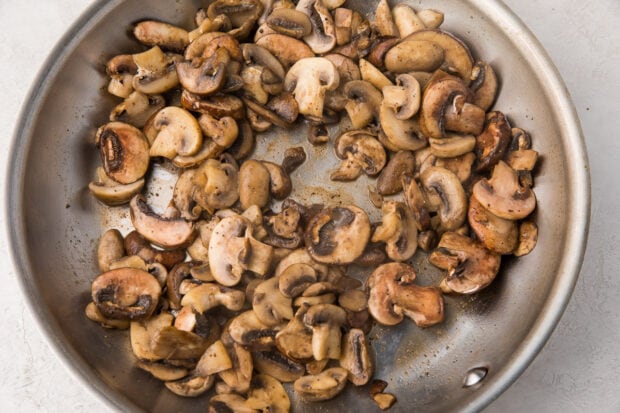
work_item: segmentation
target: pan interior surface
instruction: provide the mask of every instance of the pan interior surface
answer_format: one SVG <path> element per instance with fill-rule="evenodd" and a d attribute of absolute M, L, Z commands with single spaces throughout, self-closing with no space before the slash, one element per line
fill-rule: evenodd
<path fill-rule="evenodd" d="M 407 321 L 392 329 L 375 327 L 371 335 L 377 363 L 375 378 L 385 380 L 398 401 L 391 411 L 437 411 L 476 410 L 489 403 L 516 378 L 543 345 L 566 305 L 579 271 L 589 216 L 589 188 L 585 151 L 573 108 L 552 64 L 528 31 L 498 2 L 487 0 L 408 1 L 415 8 L 435 8 L 445 13 L 443 28 L 465 40 L 476 58 L 488 61 L 499 74 L 502 86 L 495 108 L 504 112 L 514 125 L 531 132 L 534 147 L 543 158 L 534 179 L 538 205 L 534 218 L 539 228 L 538 245 L 530 255 L 518 259 L 504 258 L 499 276 L 490 287 L 472 296 L 446 298 L 446 321 L 437 326 L 424 330 Z M 106 330 L 86 319 L 83 309 L 90 300 L 90 285 L 96 274 L 96 244 L 104 229 L 128 226 L 127 208 L 103 209 L 89 193 L 87 187 L 100 160 L 94 145 L 95 129 L 107 121 L 110 109 L 118 102 L 106 93 L 105 62 L 113 55 L 143 50 L 126 32 L 132 23 L 149 17 L 193 28 L 194 11 L 205 4 L 199 0 L 155 1 L 126 0 L 97 3 L 78 23 L 51 57 L 24 111 L 16 139 L 10 173 L 8 214 L 15 262 L 22 275 L 24 290 L 49 337 L 64 359 L 107 400 L 124 411 L 204 411 L 208 398 L 182 399 L 172 394 L 157 380 L 135 366 L 127 332 Z M 293 176 L 293 198 L 303 202 L 354 203 L 369 211 L 373 220 L 380 220 L 380 212 L 368 203 L 366 177 L 353 184 L 338 185 L 328 181 L 329 172 L 338 164 L 332 146 L 317 149 L 307 144 L 304 125 L 289 132 L 275 131 L 258 138 L 257 157 L 278 160 L 288 146 L 304 145 L 309 159 Z M 303 404 L 291 393 L 293 411 L 365 411 L 376 408 L 365 387 L 349 386 L 342 396 L 319 405 Z M 421 284 L 437 283 L 440 276 L 421 254 L 413 260 Z M 151 200 L 166 205 L 173 181 L 165 180 L 165 171 L 157 176 L 158 186 L 148 194 Z M 348 1 L 347 6 L 373 15 L 376 1 Z M 472 386 L 463 386 L 468 372 L 485 372 L 484 380 Z"/>

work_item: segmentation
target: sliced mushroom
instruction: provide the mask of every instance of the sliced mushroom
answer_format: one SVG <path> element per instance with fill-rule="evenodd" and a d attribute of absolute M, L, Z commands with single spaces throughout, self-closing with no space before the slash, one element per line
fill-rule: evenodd
<path fill-rule="evenodd" d="M 477 134 L 481 132 L 483 128 L 485 116 L 485 111 L 481 108 L 472 103 L 468 102 L 469 97 L 462 95 L 457 95 L 447 107 L 444 114 L 445 129 L 464 134 Z"/>
<path fill-rule="evenodd" d="M 363 210 L 353 205 L 326 208 L 312 218 L 307 227 L 305 234 L 306 247 L 314 260 L 328 264 L 344 264 L 351 263 L 362 254 L 370 237 L 370 223 L 367 215 Z"/>
<path fill-rule="evenodd" d="M 310 18 L 304 13 L 298 10 L 284 8 L 280 8 L 273 11 L 266 19 L 266 24 L 272 29 L 279 33 L 298 39 L 308 36 L 313 30 Z"/>
<path fill-rule="evenodd" d="M 394 6 L 392 12 L 396 26 L 397 26 L 400 37 L 404 38 L 417 31 L 425 29 L 425 25 L 413 8 L 412 8 L 406 4 L 401 3 Z"/>
<path fill-rule="evenodd" d="M 444 20 L 444 14 L 439 11 L 431 9 L 423 9 L 416 13 L 419 18 L 428 29 L 436 29 L 440 27 Z"/>
<path fill-rule="evenodd" d="M 292 92 L 299 106 L 299 113 L 311 119 L 320 120 L 323 116 L 323 108 L 326 90 L 334 90 L 338 87 L 340 80 L 339 74 L 332 62 L 324 58 L 311 57 L 302 59 L 295 63 L 287 73 L 284 85 L 286 90 Z"/>
<path fill-rule="evenodd" d="M 387 410 L 393 406 L 396 402 L 396 398 L 393 394 L 389 393 L 378 393 L 372 395 L 373 400 L 374 400 L 378 407 L 382 410 Z"/>
<path fill-rule="evenodd" d="M 467 153 L 456 157 L 448 158 L 437 158 L 434 163 L 435 166 L 444 168 L 449 170 L 455 174 L 464 185 L 469 180 L 472 175 L 472 167 L 476 159 L 475 153 L 471 152 Z"/>
<path fill-rule="evenodd" d="M 385 201 L 382 208 L 383 216 L 382 224 L 376 228 L 370 242 L 386 242 L 386 253 L 391 260 L 398 261 L 406 261 L 414 255 L 417 248 L 417 235 L 418 233 L 415 219 L 413 215 L 403 202 L 391 201 Z"/>
<path fill-rule="evenodd" d="M 157 46 L 156 46 L 144 52 L 133 55 L 133 59 L 137 67 L 137 71 L 132 81 L 132 85 L 134 89 L 142 93 L 150 95 L 163 93 L 172 89 L 178 85 L 179 81 L 177 75 L 176 66 L 182 59 L 181 55 L 170 54 L 166 54 Z"/>
<path fill-rule="evenodd" d="M 483 179 L 477 182 L 474 186 L 472 192 L 477 201 L 493 214 L 501 218 L 509 220 L 521 219 L 526 217 L 536 208 L 536 198 L 534 192 L 528 187 L 524 187 L 520 186 L 517 174 L 514 170 L 503 161 L 501 161 L 494 167 L 491 179 Z"/>
<path fill-rule="evenodd" d="M 402 150 L 395 153 L 378 176 L 376 187 L 377 191 L 380 195 L 392 195 L 402 191 L 402 186 L 401 181 L 403 174 L 413 172 L 415 168 L 415 158 L 412 152 Z"/>
<path fill-rule="evenodd" d="M 430 201 L 428 205 L 431 210 L 437 211 L 440 222 L 438 230 L 443 231 L 455 230 L 463 225 L 467 216 L 467 200 L 464 189 L 458 177 L 453 173 L 446 169 L 438 167 L 429 167 L 421 174 L 420 179 L 428 200 Z"/>
<path fill-rule="evenodd" d="M 215 226 L 209 245 L 209 262 L 212 273 L 216 281 L 225 286 L 234 286 L 240 281 L 244 271 L 250 271 L 264 277 L 270 268 L 273 252 L 273 248 L 256 240 L 252 236 L 252 227 L 248 220 L 238 215 L 233 215 L 223 219 Z"/>
<path fill-rule="evenodd" d="M 139 360 L 136 364 L 139 368 L 148 372 L 154 377 L 159 380 L 164 381 L 172 381 L 179 380 L 187 376 L 189 373 L 188 369 L 158 362 L 151 362 Z"/>
<path fill-rule="evenodd" d="M 239 129 L 237 123 L 234 118 L 227 116 L 217 119 L 210 115 L 206 114 L 202 114 L 198 120 L 199 125 L 205 137 L 212 139 L 215 143 L 223 149 L 226 149 L 233 145 L 237 138 L 239 133 Z"/>
<path fill-rule="evenodd" d="M 237 138 L 231 147 L 228 148 L 227 151 L 237 162 L 248 157 L 252 152 L 254 148 L 255 142 L 254 135 L 252 130 L 247 120 L 245 120 L 238 123 L 238 127 L 239 131 Z"/>
<path fill-rule="evenodd" d="M 195 117 L 189 112 L 184 109 L 173 106 L 168 106 L 160 111 L 148 121 L 144 129 L 146 136 L 151 144 L 149 152 L 150 156 L 161 156 L 172 160 L 176 155 L 189 156 L 196 154 L 200 150 L 202 143 L 202 134 L 200 126 Z"/>
<path fill-rule="evenodd" d="M 348 100 L 345 107 L 354 129 L 360 129 L 364 128 L 374 120 L 378 120 L 381 103 L 383 98 L 381 92 L 368 82 L 361 80 L 353 80 L 345 84 L 344 92 L 345 96 Z"/>
<path fill-rule="evenodd" d="M 214 376 L 208 376 L 206 377 L 198 375 L 190 375 L 179 380 L 165 382 L 165 386 L 176 395 L 184 397 L 197 397 L 202 395 L 208 391 L 213 385 L 215 381 Z"/>
<path fill-rule="evenodd" d="M 293 172 L 306 161 L 307 156 L 303 147 L 297 146 L 299 147 L 290 147 L 285 150 L 283 159 L 281 165 L 285 172 L 289 174 Z"/>
<path fill-rule="evenodd" d="M 386 325 L 395 325 L 401 322 L 405 316 L 409 317 L 420 327 L 426 327 L 434 325 L 444 320 L 444 302 L 440 289 L 433 287 L 422 287 L 412 284 L 417 275 L 411 266 L 401 263 L 387 263 L 377 268 L 370 276 L 367 283 L 369 294 L 368 304 L 370 313 L 377 322 Z"/>
<path fill-rule="evenodd" d="M 202 208 L 211 213 L 218 209 L 229 208 L 239 199 L 238 184 L 238 167 L 234 164 L 230 162 L 220 161 L 213 159 L 206 159 L 196 171 L 192 180 L 195 187 L 194 199 Z"/>
<path fill-rule="evenodd" d="M 290 266 L 299 263 L 306 264 L 310 266 L 316 271 L 318 280 L 322 281 L 326 279 L 328 272 L 328 266 L 324 264 L 314 260 L 306 248 L 301 248 L 293 251 L 279 262 L 275 270 L 274 277 L 278 277 L 282 275 L 285 270 Z"/>
<path fill-rule="evenodd" d="M 106 65 L 106 71 L 110 79 L 107 90 L 112 95 L 125 99 L 133 92 L 133 85 L 132 83 L 134 75 L 137 73 L 138 67 L 135 63 L 132 56 L 127 54 L 115 56 L 108 61 Z"/>
<path fill-rule="evenodd" d="M 282 65 L 288 68 L 297 62 L 302 59 L 314 57 L 314 53 L 308 45 L 302 41 L 288 36 L 277 33 L 269 34 L 256 40 L 256 44 L 266 49 L 280 61 Z"/>
<path fill-rule="evenodd" d="M 292 183 L 289 175 L 283 167 L 272 162 L 262 161 L 262 165 L 267 169 L 269 176 L 269 190 L 272 196 L 276 199 L 281 200 L 289 196 L 292 190 Z"/>
<path fill-rule="evenodd" d="M 448 271 L 447 275 L 440 284 L 440 288 L 446 293 L 471 294 L 483 289 L 493 281 L 499 270 L 501 260 L 500 255 L 489 251 L 480 243 L 475 241 L 468 237 L 452 232 L 445 232 L 442 237 L 436 250 L 430 255 L 429 260 L 433 265 Z"/>
<path fill-rule="evenodd" d="M 302 377 L 295 381 L 294 386 L 295 393 L 303 400 L 307 402 L 317 402 L 332 399 L 343 391 L 346 385 L 348 373 L 346 369 L 339 367 L 335 367 L 325 370 L 317 375 L 309 375 Z"/>
<path fill-rule="evenodd" d="M 536 245 L 538 237 L 538 229 L 537 225 L 533 222 L 529 221 L 523 221 L 519 227 L 519 240 L 518 245 L 515 251 L 514 250 L 514 255 L 518 257 L 529 254 L 533 250 Z"/>
<path fill-rule="evenodd" d="M 306 289 L 309 286 L 317 281 L 317 275 L 315 269 L 308 265 L 303 263 L 296 263 L 286 268 L 281 274 L 279 278 L 279 289 L 282 294 L 287 297 L 294 298 L 302 294 Z"/>
<path fill-rule="evenodd" d="M 387 70 L 396 73 L 406 73 L 414 71 L 422 71 L 431 72 L 439 68 L 442 64 L 444 60 L 444 49 L 435 43 L 424 40 L 406 40 L 391 48 L 385 55 L 384 63 Z"/>
<path fill-rule="evenodd" d="M 239 172 L 239 198 L 242 208 L 246 209 L 253 205 L 263 208 L 268 205 L 270 198 L 270 193 L 269 189 L 270 183 L 270 177 L 268 169 L 264 166 L 262 162 L 250 159 L 243 162 Z"/>
<path fill-rule="evenodd" d="M 194 288 L 182 297 L 181 306 L 189 306 L 199 313 L 204 313 L 218 306 L 223 306 L 232 311 L 239 311 L 243 308 L 245 300 L 245 292 L 229 288 L 212 283 L 205 283 Z"/>
<path fill-rule="evenodd" d="M 252 353 L 255 369 L 262 374 L 268 375 L 282 382 L 292 382 L 303 376 L 305 370 L 303 365 L 291 360 L 278 351 L 260 351 Z"/>
<path fill-rule="evenodd" d="M 246 404 L 250 407 L 260 411 L 265 411 L 275 413 L 289 413 L 291 405 L 289 397 L 286 391 L 280 382 L 269 375 L 260 374 L 254 376 L 251 382 L 251 386 Z"/>
<path fill-rule="evenodd" d="M 380 124 L 387 140 L 391 145 L 399 150 L 405 150 L 416 151 L 427 145 L 427 141 L 420 133 L 420 126 L 416 118 L 402 120 L 397 118 L 397 114 L 391 106 L 384 100 L 380 108 Z"/>
<path fill-rule="evenodd" d="M 374 364 L 370 352 L 370 347 L 366 336 L 362 330 L 354 329 L 348 331 L 343 338 L 343 343 L 342 354 L 339 361 L 340 367 L 345 368 L 348 372 L 348 380 L 356 386 L 361 386 L 367 384 L 374 372 Z"/>
<path fill-rule="evenodd" d="M 351 59 L 339 54 L 332 53 L 324 56 L 327 59 L 333 63 L 339 74 L 340 78 L 340 82 L 337 89 L 326 92 L 325 99 L 325 107 L 335 111 L 342 111 L 347 103 L 347 99 L 344 90 L 345 85 L 350 81 L 361 79 L 361 74 L 359 66 Z"/>
<path fill-rule="evenodd" d="M 176 52 L 181 52 L 186 48 L 189 43 L 189 36 L 186 30 L 170 24 L 158 21 L 150 20 L 146 20 L 136 24 L 134 28 L 133 33 L 137 40 L 148 46 L 159 46 L 165 49 L 172 50 Z"/>
<path fill-rule="evenodd" d="M 207 348 L 209 343 L 202 337 L 194 333 L 177 329 L 173 326 L 167 326 L 155 332 L 151 339 L 151 351 L 157 356 L 163 359 L 170 360 L 177 360 L 196 359 L 200 358 Z"/>
<path fill-rule="evenodd" d="M 512 134 L 510 125 L 504 114 L 498 111 L 494 111 L 489 113 L 486 118 L 486 123 L 484 131 L 478 136 L 475 150 L 477 157 L 476 171 L 479 172 L 488 170 L 495 166 L 499 160 L 503 158 L 510 144 L 512 138 Z"/>
<path fill-rule="evenodd" d="M 88 186 L 90 192 L 100 201 L 109 206 L 116 206 L 128 203 L 131 199 L 143 189 L 145 184 L 145 179 L 141 178 L 133 183 L 127 184 L 120 184 L 108 177 L 102 167 L 98 167 L 97 175 L 100 179 L 97 181 L 90 182 Z"/>
<path fill-rule="evenodd" d="M 172 325 L 174 318 L 170 313 L 160 313 L 142 321 L 132 321 L 130 325 L 130 341 L 133 353 L 139 359 L 153 361 L 161 360 L 162 358 L 154 354 L 151 350 L 151 339 L 155 333 L 165 327 Z"/>
<path fill-rule="evenodd" d="M 208 5 L 207 14 L 210 19 L 214 19 L 219 15 L 225 14 L 230 20 L 234 29 L 229 32 L 230 35 L 240 39 L 246 38 L 250 33 L 255 24 L 261 16 L 264 8 L 263 3 L 259 0 L 218 0 Z"/>
<path fill-rule="evenodd" d="M 267 326 L 259 320 L 254 311 L 250 310 L 243 313 L 237 316 L 230 322 L 229 327 L 230 336 L 235 342 L 247 348 L 251 348 L 255 350 L 268 349 L 275 344 L 275 337 L 278 331 L 277 328 Z"/>
<path fill-rule="evenodd" d="M 393 86 L 393 82 L 376 67 L 371 63 L 365 59 L 360 58 L 359 64 L 361 77 L 361 79 L 370 83 L 378 89 L 381 90 L 385 87 Z"/>
<path fill-rule="evenodd" d="M 138 256 L 148 264 L 158 263 L 163 265 L 167 269 L 171 269 L 177 264 L 185 260 L 186 255 L 185 251 L 181 249 L 167 250 L 161 250 L 153 248 L 144 237 L 134 230 L 125 236 L 124 247 L 128 255 L 133 255 Z"/>
<path fill-rule="evenodd" d="M 216 92 L 223 88 L 227 79 L 227 68 L 231 59 L 229 52 L 224 48 L 219 48 L 214 51 L 212 55 L 206 58 L 196 58 L 178 63 L 176 67 L 178 79 L 182 86 L 190 92 L 199 95 L 208 95 Z"/>
<path fill-rule="evenodd" d="M 259 411 L 248 406 L 245 398 L 237 394 L 232 393 L 230 394 L 221 394 L 214 396 L 209 399 L 209 413 L 227 413 L 231 412 L 238 413 L 258 413 Z"/>
<path fill-rule="evenodd" d="M 401 74 L 396 77 L 397 86 L 389 85 L 382 89 L 384 97 L 383 103 L 393 109 L 396 113 L 396 118 L 400 120 L 405 120 L 414 116 L 418 111 L 420 107 L 421 93 L 420 85 L 416 78 L 409 74 Z"/>
<path fill-rule="evenodd" d="M 225 346 L 221 340 L 217 340 L 206 349 L 204 353 L 200 358 L 196 367 L 196 372 L 202 376 L 210 376 L 225 370 L 231 369 L 233 365 Z"/>
<path fill-rule="evenodd" d="M 257 286 L 254 291 L 252 303 L 253 310 L 257 318 L 264 324 L 268 326 L 273 327 L 280 325 L 294 317 L 291 298 L 286 296 L 280 292 L 279 287 L 280 281 L 276 276 L 264 281 Z"/>
<path fill-rule="evenodd" d="M 378 4 L 376 10 L 376 22 L 377 28 L 379 32 L 382 36 L 399 36 L 398 29 L 393 19 L 392 10 L 388 4 L 387 0 L 381 0 Z"/>
<path fill-rule="evenodd" d="M 98 129 L 96 136 L 96 140 L 106 175 L 115 181 L 121 184 L 131 184 L 141 179 L 145 174 L 149 165 L 149 145 L 143 133 L 138 129 L 131 125 L 120 122 L 110 122 Z"/>
<path fill-rule="evenodd" d="M 142 128 L 150 117 L 165 106 L 165 99 L 160 95 L 147 95 L 137 91 L 134 91 L 121 103 L 116 106 L 111 112 L 109 117 L 110 121 L 118 121 L 130 124 L 138 128 Z"/>
<path fill-rule="evenodd" d="M 346 312 L 341 308 L 331 304 L 320 304 L 310 307 L 304 316 L 303 323 L 312 329 L 312 347 L 314 359 L 319 361 L 326 359 L 339 359 L 341 354 L 341 327 L 346 324 Z"/>
<path fill-rule="evenodd" d="M 91 288 L 93 302 L 104 317 L 112 319 L 129 320 L 143 320 L 149 318 L 157 306 L 161 293 L 161 287 L 157 279 L 147 272 L 142 270 L 131 268 L 120 268 L 100 274 L 93 282 Z"/>
<path fill-rule="evenodd" d="M 497 95 L 498 85 L 498 80 L 492 67 L 488 63 L 479 61 L 472 68 L 470 88 L 474 94 L 473 103 L 487 112 L 493 104 Z"/>
<path fill-rule="evenodd" d="M 85 314 L 90 320 L 100 324 L 103 328 L 118 329 L 124 330 L 129 328 L 130 324 L 129 320 L 121 320 L 106 318 L 99 310 L 94 302 L 90 302 L 85 309 Z"/>
<path fill-rule="evenodd" d="M 514 221 L 503 219 L 494 215 L 483 206 L 472 196 L 469 201 L 468 222 L 471 228 L 476 235 L 477 239 L 481 241 L 487 249 L 499 254 L 511 254 L 517 247 L 519 239 L 519 232 L 517 223 Z"/>
<path fill-rule="evenodd" d="M 445 138 L 437 139 L 433 138 L 429 139 L 430 148 L 433 155 L 439 158 L 452 158 L 463 155 L 473 150 L 476 145 L 476 137 L 469 135 L 464 136 L 462 135 L 455 135 L 447 134 Z"/>
<path fill-rule="evenodd" d="M 455 36 L 448 32 L 438 29 L 427 29 L 414 32 L 405 38 L 404 41 L 426 41 L 431 42 L 443 49 L 444 53 L 444 60 L 441 66 L 442 70 L 456 74 L 468 84 L 471 77 L 472 69 L 474 62 L 468 47 L 460 40 Z"/>
<path fill-rule="evenodd" d="M 336 44 L 335 25 L 331 14 L 322 0 L 301 0 L 297 5 L 296 9 L 308 16 L 312 27 L 311 33 L 304 37 L 304 41 L 312 50 L 315 54 L 325 54 L 332 50 Z"/>
<path fill-rule="evenodd" d="M 253 360 L 250 352 L 241 345 L 234 341 L 229 333 L 225 331 L 222 335 L 221 339 L 226 348 L 233 365 L 231 369 L 222 371 L 218 373 L 219 377 L 232 392 L 245 393 L 249 390 L 253 369 Z"/>
<path fill-rule="evenodd" d="M 183 107 L 189 110 L 210 115 L 216 118 L 221 118 L 226 116 L 230 116 L 236 120 L 241 120 L 245 118 L 245 114 L 243 101 L 239 97 L 229 94 L 215 94 L 207 96 L 200 96 L 192 93 L 184 89 L 181 95 L 181 103 Z"/>
<path fill-rule="evenodd" d="M 103 272 L 109 271 L 111 264 L 121 258 L 125 255 L 124 242 L 123 236 L 121 234 L 117 229 L 110 229 L 103 233 L 99 241 L 97 252 L 97 258 L 99 269 Z"/>
<path fill-rule="evenodd" d="M 154 244 L 165 249 L 173 249 L 185 246 L 192 241 L 194 233 L 194 226 L 192 222 L 188 222 L 181 218 L 165 218 L 153 212 L 146 202 L 145 196 L 137 195 L 130 201 L 130 210 L 132 223 L 137 232 L 149 241 Z"/>
<path fill-rule="evenodd" d="M 385 165 L 387 160 L 385 150 L 381 144 L 370 132 L 363 130 L 353 130 L 340 135 L 336 140 L 335 145 L 335 150 L 337 157 L 343 160 L 338 170 L 332 172 L 330 178 L 335 181 L 349 181 L 357 179 L 363 173 L 372 176 L 376 175 L 382 170 Z"/>
<path fill-rule="evenodd" d="M 312 359 L 313 355 L 312 342 L 312 331 L 303 323 L 303 319 L 309 307 L 308 305 L 302 305 L 297 311 L 294 316 L 285 327 L 277 333 L 275 339 L 278 350 L 288 358 L 294 361 L 301 362 L 306 362 Z"/>

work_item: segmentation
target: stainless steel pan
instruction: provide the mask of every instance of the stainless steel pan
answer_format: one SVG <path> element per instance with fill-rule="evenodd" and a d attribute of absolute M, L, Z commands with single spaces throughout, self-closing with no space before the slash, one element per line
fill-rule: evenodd
<path fill-rule="evenodd" d="M 390 331 L 376 328 L 372 335 L 379 365 L 375 376 L 387 381 L 398 402 L 391 411 L 476 411 L 489 403 L 511 384 L 543 346 L 565 308 L 578 275 L 585 246 L 589 215 L 590 190 L 586 154 L 577 116 L 555 68 L 532 34 L 501 2 L 492 0 L 409 1 L 415 8 L 437 8 L 446 14 L 445 28 L 466 40 L 475 56 L 490 61 L 501 76 L 502 90 L 495 107 L 505 112 L 514 124 L 532 132 L 535 149 L 543 155 L 535 183 L 539 206 L 535 215 L 541 234 L 535 252 L 518 260 L 505 259 L 499 276 L 492 286 L 473 297 L 448 297 L 446 322 L 424 331 L 407 322 Z M 88 193 L 87 186 L 99 161 L 93 142 L 94 130 L 105 122 L 114 101 L 105 91 L 104 62 L 114 54 L 139 50 L 126 31 L 131 23 L 144 18 L 157 18 L 190 27 L 194 12 L 204 2 L 196 0 L 116 0 L 96 3 L 69 31 L 53 51 L 27 101 L 15 137 L 9 173 L 7 216 L 15 264 L 32 308 L 61 358 L 111 405 L 125 411 L 205 411 L 206 399 L 188 400 L 173 396 L 163 385 L 135 367 L 126 332 L 106 331 L 85 318 L 83 310 L 89 300 L 90 282 L 97 274 L 95 252 L 97 239 L 106 227 L 127 225 L 126 209 L 105 212 Z M 314 187 L 295 193 L 299 200 L 331 198 L 356 201 L 368 210 L 365 180 L 342 188 L 327 181 L 327 171 L 336 163 L 330 150 L 307 149 L 311 159 L 295 176 L 297 186 L 312 180 Z M 294 411 L 367 411 L 375 408 L 365 389 L 350 387 L 341 398 L 317 405 L 305 405 L 293 400 Z M 290 134 L 277 133 L 260 139 L 259 155 L 277 159 L 287 144 L 305 142 L 305 133 L 301 128 Z M 438 274 L 425 267 L 423 257 L 415 260 L 422 283 L 436 282 Z M 376 1 L 348 1 L 349 6 L 372 14 Z M 486 376 L 474 386 L 463 386 L 482 376 Z M 158 177 L 161 189 L 167 188 L 163 175 Z"/>

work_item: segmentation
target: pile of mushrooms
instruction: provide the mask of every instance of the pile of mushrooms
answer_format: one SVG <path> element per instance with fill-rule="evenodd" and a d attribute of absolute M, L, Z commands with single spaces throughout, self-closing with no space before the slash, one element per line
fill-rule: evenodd
<path fill-rule="evenodd" d="M 114 228 L 105 232 L 98 243 L 98 265 L 101 272 L 92 282 L 92 298 L 85 315 L 107 328 L 128 329 L 137 366 L 162 381 L 175 395 L 197 397 L 214 388 L 216 395 L 209 400 L 210 411 L 289 412 L 290 399 L 282 383 L 293 383 L 292 390 L 304 401 L 315 402 L 336 397 L 350 381 L 355 387 L 368 384 L 373 376 L 375 362 L 368 336 L 374 322 L 391 327 L 408 318 L 423 329 L 444 320 L 444 294 L 472 294 L 488 286 L 498 274 L 502 255 L 525 256 L 536 246 L 537 226 L 528 218 L 536 206 L 532 177 L 538 156 L 526 131 L 512 127 L 504 113 L 492 109 L 500 85 L 490 64 L 474 60 L 465 42 L 440 28 L 444 14 L 434 10 L 415 10 L 402 3 L 391 9 L 385 0 L 379 1 L 373 21 L 343 6 L 344 0 L 217 0 L 197 12 L 193 31 L 155 20 L 140 21 L 133 28 L 134 37 L 146 47 L 142 53 L 115 56 L 107 62 L 108 91 L 123 100 L 110 112 L 110 121 L 98 129 L 95 140 L 103 163 L 89 187 L 96 199 L 109 206 L 128 205 L 134 231 L 124 235 Z M 307 159 L 303 147 L 288 148 L 280 164 L 252 158 L 255 136 L 273 127 L 293 129 L 303 120 L 309 123 L 308 139 L 313 146 L 332 142 L 341 166 L 324 177 L 338 182 L 369 178 L 371 202 L 382 211 L 382 222 L 371 222 L 367 212 L 355 205 L 303 205 L 291 199 L 291 175 Z M 157 213 L 143 194 L 150 169 L 156 164 L 172 168 L 179 174 L 168 209 Z M 431 263 L 446 272 L 437 286 L 417 286 L 415 269 L 408 262 L 420 248 Z M 371 393 L 381 408 L 389 408 L 397 399 L 381 390 Z M 342 116 L 348 129 L 332 140 L 328 126 L 339 122 Z M 370 267 L 368 279 L 350 277 L 349 268 Z"/>

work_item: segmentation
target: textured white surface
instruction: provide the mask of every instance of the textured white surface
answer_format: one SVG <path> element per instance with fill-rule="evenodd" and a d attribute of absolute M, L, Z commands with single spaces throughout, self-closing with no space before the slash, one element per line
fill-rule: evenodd
<path fill-rule="evenodd" d="M 617 270 L 620 266 L 620 254 L 616 253 L 620 228 L 620 193 L 617 182 L 620 147 L 620 118 L 617 107 L 620 97 L 620 2 L 616 0 L 589 2 L 574 0 L 547 0 L 537 2 L 506 0 L 507 4 L 516 12 L 541 41 L 560 71 L 572 96 L 582 122 L 590 157 L 593 195 L 589 245 L 579 282 L 566 312 L 551 339 L 534 362 L 510 389 L 488 408 L 489 412 L 535 411 L 540 412 L 620 412 L 620 393 L 618 389 L 620 354 L 617 350 L 620 339 L 620 303 L 617 298 L 620 282 Z M 36 326 L 23 298 L 7 251 L 6 238 L 3 232 L 0 241 L 0 286 L 0 329 L 2 336 L 0 347 L 0 411 L 22 412 L 43 411 L 75 411 L 106 412 L 111 411 L 60 364 Z M 66 29 L 93 0 L 0 0 L 0 90 L 2 94 L 0 164 L 6 165 L 13 129 L 22 103 L 45 57 Z M 5 218 L 3 213 L 0 219 L 3 228 Z M 6 174 L 2 167 L 2 182 Z"/>

